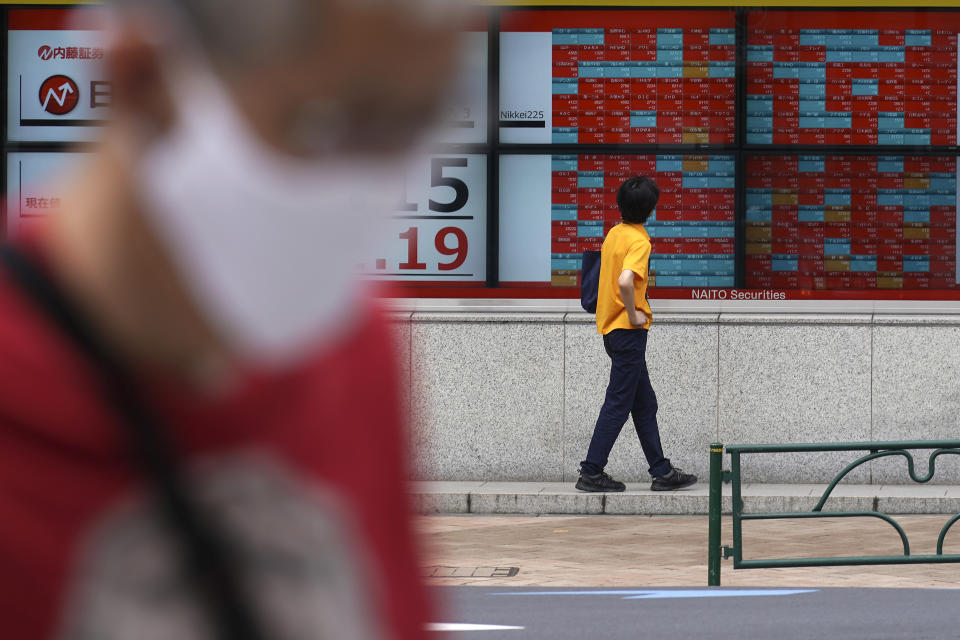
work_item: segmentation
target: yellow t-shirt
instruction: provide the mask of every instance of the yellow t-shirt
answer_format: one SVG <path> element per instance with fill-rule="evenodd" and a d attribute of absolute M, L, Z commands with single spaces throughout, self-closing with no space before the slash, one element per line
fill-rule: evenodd
<path fill-rule="evenodd" d="M 623 270 L 630 270 L 634 272 L 635 306 L 647 315 L 648 321 L 642 328 L 649 329 L 652 321 L 652 313 L 646 297 L 646 292 L 649 278 L 648 269 L 652 245 L 648 234 L 643 225 L 624 222 L 612 228 L 608 233 L 602 245 L 600 274 L 596 317 L 598 332 L 604 335 L 616 329 L 631 329 L 638 328 L 631 325 L 620 294 L 618 279 Z"/>

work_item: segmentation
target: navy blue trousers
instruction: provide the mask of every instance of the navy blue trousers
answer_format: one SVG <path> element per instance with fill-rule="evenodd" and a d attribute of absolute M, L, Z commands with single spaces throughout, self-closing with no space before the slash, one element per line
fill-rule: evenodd
<path fill-rule="evenodd" d="M 611 360 L 611 372 L 604 402 L 597 421 L 586 458 L 580 465 L 584 473 L 593 474 L 602 472 L 607 463 L 610 452 L 628 417 L 632 415 L 637 435 L 649 466 L 648 471 L 653 476 L 666 475 L 672 468 L 670 461 L 664 456 L 656 417 L 658 406 L 656 396 L 651 384 L 645 359 L 648 331 L 644 329 L 616 329 L 603 336 L 604 347 Z"/>

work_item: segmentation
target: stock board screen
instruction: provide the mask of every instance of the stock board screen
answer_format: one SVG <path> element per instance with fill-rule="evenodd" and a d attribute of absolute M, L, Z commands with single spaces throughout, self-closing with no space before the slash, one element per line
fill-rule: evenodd
<path fill-rule="evenodd" d="M 662 193 L 653 217 L 645 225 L 652 239 L 651 284 L 662 287 L 733 287 L 735 274 L 734 237 L 735 162 L 733 155 L 596 155 L 554 155 L 542 156 L 503 156 L 501 164 L 501 208 L 504 224 L 501 228 L 501 276 L 503 280 L 540 283 L 555 287 L 577 287 L 582 251 L 600 249 L 605 233 L 622 219 L 616 203 L 616 191 L 625 179 L 635 175 L 647 175 L 656 181 Z M 530 241 L 537 237 L 549 237 L 549 245 Z"/>
<path fill-rule="evenodd" d="M 957 35 L 960 30 L 960 12 L 819 12 L 766 10 L 749 12 L 747 52 L 747 123 L 746 140 L 747 144 L 858 145 L 957 145 Z"/>
<path fill-rule="evenodd" d="M 620 220 L 614 192 L 627 176 L 650 175 L 663 192 L 648 229 L 654 243 L 650 269 L 655 297 L 687 296 L 681 289 L 730 288 L 823 293 L 823 297 L 929 297 L 960 298 L 957 228 L 958 87 L 960 11 L 913 10 L 659 9 L 518 9 L 499 10 L 499 32 L 488 36 L 486 22 L 463 35 L 464 66 L 442 111 L 442 124 L 428 155 L 412 166 L 404 199 L 381 231 L 387 242 L 362 262 L 371 278 L 471 292 L 489 283 L 529 289 L 531 296 L 575 296 L 582 251 L 599 248 L 607 231 Z M 82 155 L 66 153 L 66 143 L 98 139 L 109 110 L 110 85 L 98 61 L 105 55 L 102 33 L 74 19 L 87 13 L 54 9 L 8 10 L 7 148 L 7 235 L 13 235 L 43 220 L 61 200 L 48 175 Z M 499 139 L 487 137 L 489 114 L 494 116 Z"/>
<path fill-rule="evenodd" d="M 735 142 L 735 86 L 736 54 L 735 14 L 728 10 L 699 11 L 521 11 L 505 14 L 501 28 L 501 94 L 500 115 L 501 141 L 509 143 L 644 144 L 731 144 Z"/>
<path fill-rule="evenodd" d="M 751 288 L 804 289 L 957 289 L 958 275 L 956 262 L 957 194 L 957 161 L 955 156 L 892 156 L 756 155 L 747 158 L 746 193 L 746 285 Z"/>

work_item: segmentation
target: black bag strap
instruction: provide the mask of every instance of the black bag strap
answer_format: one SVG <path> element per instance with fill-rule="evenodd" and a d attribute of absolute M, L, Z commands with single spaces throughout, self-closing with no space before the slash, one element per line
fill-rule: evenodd
<path fill-rule="evenodd" d="M 162 422 L 147 406 L 138 390 L 133 374 L 112 351 L 45 270 L 22 252 L 8 245 L 0 245 L 0 263 L 23 292 L 100 372 L 106 394 L 124 429 L 136 462 L 154 488 L 162 515 L 179 539 L 183 562 L 204 599 L 222 640 L 260 640 L 264 637 L 238 579 L 236 558 L 231 554 L 226 537 L 204 517 L 190 494 L 176 451 Z"/>

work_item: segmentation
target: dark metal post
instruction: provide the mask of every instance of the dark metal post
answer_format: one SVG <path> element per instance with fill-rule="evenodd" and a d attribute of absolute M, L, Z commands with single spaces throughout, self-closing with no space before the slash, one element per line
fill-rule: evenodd
<path fill-rule="evenodd" d="M 741 491 L 741 477 L 740 450 L 734 449 L 730 451 L 731 461 L 732 503 L 732 530 L 733 568 L 737 570 L 742 559 L 742 523 L 743 505 Z"/>
<path fill-rule="evenodd" d="M 721 582 L 721 524 L 722 502 L 722 476 L 723 444 L 714 442 L 710 447 L 709 513 L 708 586 L 719 586 Z"/>

